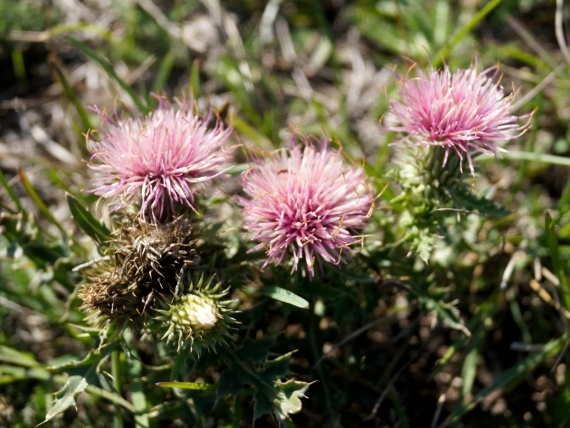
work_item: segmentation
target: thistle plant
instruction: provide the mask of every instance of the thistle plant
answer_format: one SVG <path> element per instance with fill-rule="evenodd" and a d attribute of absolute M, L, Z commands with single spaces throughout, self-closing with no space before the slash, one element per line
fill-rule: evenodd
<path fill-rule="evenodd" d="M 327 141 L 322 142 L 318 147 L 309 143 L 303 148 L 292 139 L 292 148 L 282 150 L 265 159 L 258 162 L 242 175 L 244 188 L 247 198 L 238 198 L 239 203 L 243 207 L 245 227 L 252 235 L 253 240 L 259 242 L 251 251 L 266 250 L 265 268 L 269 263 L 280 264 L 292 256 L 292 272 L 297 270 L 299 261 L 304 260 L 308 276 L 313 277 L 315 260 L 337 265 L 343 261 L 343 252 L 350 251 L 352 246 L 360 242 L 362 237 L 358 233 L 365 227 L 373 206 L 373 197 L 365 179 L 364 171 L 359 166 L 347 166 L 340 151 L 329 151 Z"/>
<path fill-rule="evenodd" d="M 550 8 L 526 26 L 544 2 L 437 2 L 249 2 L 241 8 L 218 2 L 103 2 L 81 2 L 81 8 L 49 8 L 50 19 L 35 33 L 9 30 L 0 57 L 9 59 L 1 112 L 0 193 L 0 426 L 116 427 L 205 426 L 505 426 L 567 425 L 570 392 L 568 340 L 570 233 L 570 186 L 566 186 L 569 131 L 566 70 L 554 62 L 563 56 L 536 40 L 526 49 Z M 404 55 L 418 62 L 398 79 L 392 70 L 402 66 Z M 509 85 L 514 75 L 524 91 L 545 80 L 515 104 L 518 91 Z M 174 94 L 180 87 L 193 95 L 177 101 L 154 93 Z M 480 59 L 469 65 L 468 50 L 480 52 Z M 510 32 L 495 27 L 507 15 Z M 483 61 L 505 61 L 503 68 L 485 66 Z M 476 44 L 483 31 L 487 44 Z"/>
<path fill-rule="evenodd" d="M 447 66 L 440 70 L 432 70 L 427 74 L 419 70 L 411 70 L 398 84 L 398 99 L 390 99 L 390 108 L 385 121 L 386 129 L 402 135 L 398 141 L 391 174 L 403 191 L 392 203 L 402 204 L 402 213 L 398 222 L 412 245 L 412 249 L 427 261 L 439 236 L 445 235 L 448 219 L 456 217 L 458 213 L 476 212 L 482 215 L 494 217 L 504 215 L 506 211 L 485 200 L 474 195 L 464 173 L 464 162 L 468 165 L 471 177 L 475 177 L 474 158 L 482 154 L 495 156 L 507 151 L 502 145 L 523 135 L 529 128 L 531 115 L 518 116 L 511 112 L 515 91 L 507 96 L 497 80 L 498 67 L 491 67 L 480 71 L 476 60 L 471 68 L 451 72 Z"/>

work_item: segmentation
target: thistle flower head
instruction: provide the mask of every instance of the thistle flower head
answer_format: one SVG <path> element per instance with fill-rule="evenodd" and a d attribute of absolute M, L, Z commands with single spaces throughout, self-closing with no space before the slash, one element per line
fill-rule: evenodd
<path fill-rule="evenodd" d="M 303 149 L 293 141 L 292 149 L 283 149 L 264 161 L 260 161 L 242 175 L 244 190 L 248 198 L 239 198 L 238 202 L 243 206 L 246 229 L 253 234 L 253 240 L 260 242 L 251 251 L 265 249 L 268 256 L 264 266 L 270 263 L 280 264 L 291 253 L 293 260 L 292 271 L 296 270 L 300 260 L 304 258 L 310 278 L 314 275 L 313 267 L 316 258 L 337 265 L 342 259 L 342 250 L 360 241 L 361 237 L 355 234 L 364 227 L 371 212 L 373 200 L 365 181 L 364 171 L 359 167 L 346 165 L 342 153 L 329 151 L 325 141 L 319 149 L 309 144 Z"/>
<path fill-rule="evenodd" d="M 212 286 L 212 280 L 204 285 L 202 277 L 196 285 L 190 280 L 188 293 L 181 295 L 175 295 L 172 303 L 167 304 L 167 309 L 157 309 L 159 315 L 154 319 L 167 329 L 162 338 L 176 343 L 177 352 L 189 345 L 191 349 L 199 354 L 204 349 L 211 350 L 221 344 L 227 344 L 227 339 L 231 337 L 230 332 L 236 322 L 232 316 L 233 312 L 230 308 L 231 300 L 222 300 L 227 294 L 227 290 L 220 290 L 221 282 Z"/>
<path fill-rule="evenodd" d="M 445 165 L 450 154 L 459 156 L 461 169 L 463 159 L 467 159 L 470 170 L 474 174 L 472 157 L 480 153 L 495 155 L 505 149 L 497 145 L 517 137 L 526 131 L 530 124 L 529 120 L 521 125 L 521 118 L 510 113 L 513 95 L 506 95 L 500 85 L 493 80 L 497 73 L 497 67 L 491 67 L 479 72 L 476 61 L 473 67 L 452 73 L 447 66 L 441 71 L 433 70 L 427 75 L 418 70 L 416 78 L 402 78 L 398 92 L 401 101 L 392 100 L 390 104 L 390 113 L 387 117 L 386 122 L 389 130 L 405 133 L 405 139 L 421 146 L 441 146 L 445 151 L 443 165 Z"/>
<path fill-rule="evenodd" d="M 195 195 L 201 191 L 205 184 L 228 169 L 227 162 L 232 150 L 224 145 L 232 130 L 218 121 L 212 129 L 208 127 L 209 118 L 204 121 L 196 115 L 192 103 L 180 101 L 175 108 L 161 97 L 158 108 L 143 118 L 116 119 L 95 108 L 105 124 L 98 141 L 88 139 L 88 147 L 92 155 L 89 165 L 96 172 L 91 192 L 112 200 L 110 207 L 113 211 L 132 204 L 140 204 L 140 212 L 142 217 L 156 222 L 175 212 L 179 206 L 195 209 Z"/>
<path fill-rule="evenodd" d="M 143 327 L 150 308 L 154 307 L 159 296 L 173 294 L 176 290 L 189 268 L 198 264 L 200 259 L 196 252 L 195 241 L 189 221 L 183 217 L 178 217 L 172 222 L 159 225 L 145 222 L 139 218 L 129 219 L 125 218 L 115 240 L 111 242 L 107 250 L 107 261 L 83 272 L 87 282 L 78 294 L 83 301 L 83 309 L 90 313 L 97 324 L 106 321 L 122 325 L 128 324 L 133 327 Z"/>

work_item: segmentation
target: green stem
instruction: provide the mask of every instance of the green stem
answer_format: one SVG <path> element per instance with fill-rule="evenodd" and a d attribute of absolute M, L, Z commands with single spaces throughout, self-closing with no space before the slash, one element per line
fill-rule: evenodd
<path fill-rule="evenodd" d="M 112 361 L 112 367 L 113 385 L 116 391 L 120 396 L 121 392 L 121 356 L 122 352 L 119 350 L 114 350 L 111 355 Z M 124 422 L 121 411 L 119 407 L 115 406 L 115 411 L 113 419 L 113 424 L 114 428 L 124 428 Z"/>
<path fill-rule="evenodd" d="M 555 165 L 570 167 L 570 158 L 566 157 L 559 156 L 539 153 L 535 153 L 516 151 L 508 151 L 510 152 L 501 155 L 502 158 L 516 160 L 526 160 L 547 163 Z"/>
<path fill-rule="evenodd" d="M 318 346 L 316 338 L 316 329 L 319 321 L 315 314 L 315 300 L 313 296 L 310 300 L 309 313 L 309 340 L 311 349 L 315 363 L 318 363 L 320 359 Z M 314 368 L 316 369 L 319 382 L 322 386 L 323 391 L 328 414 L 332 416 L 336 413 L 333 406 L 327 381 L 324 375 L 321 364 L 316 364 Z"/>

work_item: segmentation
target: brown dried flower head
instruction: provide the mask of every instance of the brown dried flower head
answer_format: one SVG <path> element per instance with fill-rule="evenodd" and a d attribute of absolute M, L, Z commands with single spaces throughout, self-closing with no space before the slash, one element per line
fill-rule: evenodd
<path fill-rule="evenodd" d="M 144 325 L 149 309 L 155 307 L 158 296 L 164 296 L 167 301 L 175 293 L 188 269 L 198 264 L 200 260 L 195 248 L 196 241 L 193 236 L 190 221 L 180 216 L 170 223 L 162 224 L 147 223 L 139 217 L 123 219 L 122 225 L 116 232 L 117 237 L 109 246 L 104 262 L 98 264 L 84 274 L 87 281 L 79 295 L 83 302 L 83 309 L 91 313 L 94 320 L 99 324 L 106 321 L 140 327 Z"/>

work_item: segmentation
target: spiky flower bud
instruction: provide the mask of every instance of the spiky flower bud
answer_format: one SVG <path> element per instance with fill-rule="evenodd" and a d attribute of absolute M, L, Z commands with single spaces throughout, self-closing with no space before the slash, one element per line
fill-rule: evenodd
<path fill-rule="evenodd" d="M 212 278 L 205 286 L 203 276 L 196 285 L 189 280 L 189 290 L 186 294 L 174 296 L 172 303 L 168 304 L 166 309 L 157 309 L 159 315 L 154 319 L 167 329 L 162 338 L 168 342 L 175 342 L 177 352 L 189 345 L 191 349 L 199 354 L 202 349 L 213 350 L 218 344 L 227 345 L 227 340 L 230 336 L 230 331 L 236 322 L 232 316 L 234 312 L 230 307 L 232 300 L 222 300 L 227 294 L 227 289 L 220 291 L 221 283 L 217 283 L 212 286 Z"/>

